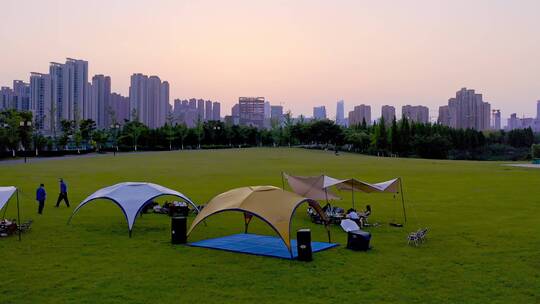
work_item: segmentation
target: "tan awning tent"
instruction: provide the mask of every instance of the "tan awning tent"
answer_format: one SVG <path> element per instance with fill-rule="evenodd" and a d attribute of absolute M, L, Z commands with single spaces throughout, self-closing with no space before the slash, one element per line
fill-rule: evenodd
<path fill-rule="evenodd" d="M 296 193 L 302 196 L 316 200 L 332 200 L 341 199 L 336 194 L 330 191 L 329 187 L 334 187 L 340 190 L 352 191 L 352 198 L 353 208 L 355 208 L 354 192 L 375 193 L 400 193 L 402 202 L 404 220 L 406 223 L 406 215 L 402 187 L 401 178 L 396 178 L 386 181 L 373 184 L 362 181 L 354 178 L 344 179 L 338 179 L 324 175 L 314 176 L 293 176 L 282 172 L 282 175 L 287 181 L 291 189 Z"/>
<path fill-rule="evenodd" d="M 273 186 L 252 186 L 233 189 L 218 195 L 210 200 L 194 220 L 188 232 L 188 236 L 198 224 L 208 217 L 215 214 L 227 211 L 239 211 L 244 213 L 246 221 L 246 228 L 252 215 L 257 217 L 269 224 L 282 239 L 292 256 L 292 252 L 290 236 L 291 231 L 291 223 L 294 213 L 298 206 L 305 202 L 309 204 L 321 217 L 326 223 L 326 216 L 317 201 L 296 194 Z"/>
<path fill-rule="evenodd" d="M 346 181 L 333 178 L 329 176 L 324 175 L 314 176 L 294 176 L 283 173 L 283 177 L 288 180 L 287 181 L 292 191 L 301 196 L 315 200 L 332 200 L 341 199 L 336 195 L 327 188 L 338 185 Z"/>
<path fill-rule="evenodd" d="M 352 178 L 353 179 L 348 179 L 337 185 L 336 186 L 338 189 L 359 192 L 371 193 L 375 192 L 400 193 L 400 178 L 396 178 L 388 181 L 372 184 L 365 182 Z"/>

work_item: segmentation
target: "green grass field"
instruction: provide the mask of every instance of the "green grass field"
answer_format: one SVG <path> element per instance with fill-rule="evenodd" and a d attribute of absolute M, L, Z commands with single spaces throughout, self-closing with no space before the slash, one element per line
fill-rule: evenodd
<path fill-rule="evenodd" d="M 0 239 L 0 303 L 198 303 L 215 302 L 281 303 L 288 302 L 319 303 L 382 303 L 538 303 L 540 299 L 540 170 L 508 167 L 495 162 L 469 162 L 379 158 L 350 154 L 335 156 L 329 152 L 292 149 L 254 149 L 195 151 L 110 155 L 89 158 L 54 160 L 20 164 L 0 163 L 0 185 L 14 185 L 22 189 L 22 219 L 34 218 L 32 231 L 24 235 L 21 243 L 14 237 Z M 66 223 L 74 205 L 99 188 L 123 181 L 144 181 L 158 183 L 184 193 L 201 205 L 215 195 L 232 188 L 251 185 L 281 185 L 280 171 L 298 175 L 326 174 L 341 178 L 356 177 L 372 183 L 402 176 L 409 221 L 405 228 L 392 228 L 387 223 L 402 218 L 400 201 L 387 194 L 356 194 L 358 205 L 372 204 L 373 213 L 369 221 L 382 223 L 380 227 L 371 228 L 373 249 L 368 252 L 353 252 L 346 249 L 346 234 L 338 227 L 332 227 L 332 238 L 342 246 L 315 254 L 313 263 L 306 263 L 170 244 L 170 220 L 167 216 L 151 214 L 138 219 L 130 240 L 121 210 L 109 201 L 100 201 L 83 208 L 68 227 Z M 208 218 L 208 226 L 200 225 L 189 240 L 196 240 L 243 232 L 243 221 L 240 213 L 227 213 Z M 314 240 L 326 241 L 326 234 L 322 227 L 311 224 L 303 208 L 299 208 L 294 220 L 294 228 L 307 227 L 312 229 Z M 58 189 L 57 177 L 63 177 L 68 183 L 72 209 L 54 207 Z M 430 228 L 428 242 L 417 248 L 406 246 L 406 234 L 420 227 Z M 34 192 L 40 181 L 46 184 L 48 197 L 43 216 L 37 216 Z M 274 234 L 262 221 L 254 220 L 250 231 L 263 234 Z M 350 193 L 344 192 L 338 205 L 347 208 L 351 205 Z M 7 217 L 17 216 L 13 200 L 7 211 Z"/>

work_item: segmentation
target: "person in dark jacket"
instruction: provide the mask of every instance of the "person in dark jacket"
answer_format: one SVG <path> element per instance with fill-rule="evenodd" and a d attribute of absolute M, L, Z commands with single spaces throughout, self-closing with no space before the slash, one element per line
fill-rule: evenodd
<path fill-rule="evenodd" d="M 67 186 L 65 182 L 64 182 L 62 178 L 59 179 L 60 187 L 60 191 L 56 205 L 58 208 L 60 203 L 63 199 L 68 207 L 70 207 L 68 198 L 67 193 Z"/>
<path fill-rule="evenodd" d="M 39 205 L 38 210 L 38 214 L 42 214 L 43 211 L 46 198 L 46 192 L 44 186 L 44 184 L 40 184 L 40 187 L 37 189 L 36 194 L 36 200 L 38 201 Z"/>

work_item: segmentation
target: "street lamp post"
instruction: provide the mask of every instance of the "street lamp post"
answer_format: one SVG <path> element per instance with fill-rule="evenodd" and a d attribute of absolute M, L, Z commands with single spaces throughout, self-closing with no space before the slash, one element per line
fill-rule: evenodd
<path fill-rule="evenodd" d="M 27 120 L 23 121 L 20 121 L 19 127 L 20 126 L 22 128 L 30 127 L 32 126 L 32 122 L 30 121 L 26 121 Z M 24 152 L 24 162 L 27 163 L 27 154 L 25 149 Z"/>
<path fill-rule="evenodd" d="M 115 122 L 112 126 L 111 124 L 111 129 L 113 129 L 115 149 L 113 149 L 113 156 L 116 156 L 116 152 L 119 150 L 118 147 L 118 138 L 117 140 L 118 135 L 119 134 L 117 134 L 120 127 L 120 124 L 116 123 Z"/>

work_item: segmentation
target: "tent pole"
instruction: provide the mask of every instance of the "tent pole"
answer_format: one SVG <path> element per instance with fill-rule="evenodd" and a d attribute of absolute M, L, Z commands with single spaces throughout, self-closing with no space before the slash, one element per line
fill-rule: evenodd
<path fill-rule="evenodd" d="M 331 243 L 331 236 L 330 231 L 328 227 L 328 225 L 325 225 L 327 232 L 328 238 L 328 242 Z"/>
<path fill-rule="evenodd" d="M 400 184 L 400 188 L 402 203 L 403 213 L 404 217 L 404 221 L 406 224 L 407 220 L 405 207 L 404 198 L 403 189 L 402 185 L 402 181 L 401 177 L 399 178 Z"/>
<path fill-rule="evenodd" d="M 327 190 L 325 187 L 325 196 L 326 202 L 328 205 L 328 199 Z"/>
<path fill-rule="evenodd" d="M 357 210 L 355 208 L 355 204 L 354 189 L 354 178 L 351 180 L 352 182 L 351 190 L 352 194 L 352 205 L 353 209 Z"/>
<path fill-rule="evenodd" d="M 132 236 L 132 232 L 133 231 L 129 230 L 129 238 L 133 237 Z"/>
<path fill-rule="evenodd" d="M 20 242 L 21 240 L 21 228 L 20 213 L 19 196 L 19 192 L 18 187 L 16 192 L 17 206 L 17 218 L 18 224 L 17 222 L 18 228 L 18 236 Z"/>

